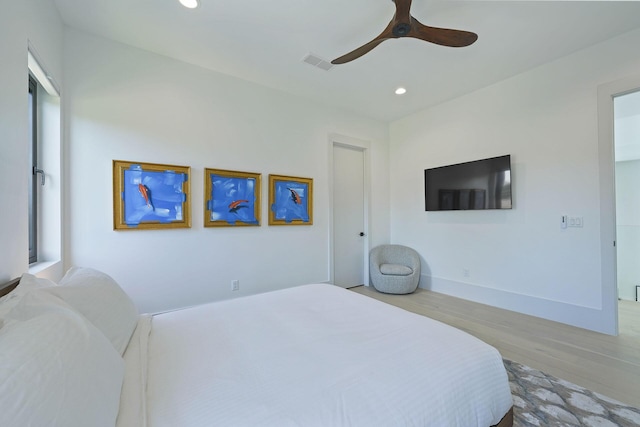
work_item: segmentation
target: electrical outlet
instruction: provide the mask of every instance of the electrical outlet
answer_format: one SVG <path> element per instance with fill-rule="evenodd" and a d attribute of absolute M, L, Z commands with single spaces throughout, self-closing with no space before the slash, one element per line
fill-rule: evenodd
<path fill-rule="evenodd" d="M 231 290 L 234 291 L 238 291 L 239 289 L 239 280 L 232 280 L 231 285 Z"/>

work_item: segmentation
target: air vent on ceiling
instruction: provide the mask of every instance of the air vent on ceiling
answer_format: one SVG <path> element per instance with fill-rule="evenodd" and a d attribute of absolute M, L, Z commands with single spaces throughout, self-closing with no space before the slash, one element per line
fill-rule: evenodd
<path fill-rule="evenodd" d="M 328 61 L 327 61 L 313 54 L 309 54 L 302 60 L 305 62 L 316 67 L 326 71 L 328 71 L 335 66 Z"/>

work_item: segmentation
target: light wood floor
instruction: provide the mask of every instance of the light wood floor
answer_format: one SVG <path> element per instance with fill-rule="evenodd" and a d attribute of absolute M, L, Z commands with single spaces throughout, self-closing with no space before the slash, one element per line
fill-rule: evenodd
<path fill-rule="evenodd" d="M 372 287 L 359 286 L 350 290 L 443 322 L 470 333 L 497 348 L 504 358 L 527 365 L 628 404 L 640 408 L 640 303 L 631 301 L 619 301 L 620 334 L 616 337 L 598 333 L 445 295 L 421 289 L 410 295 L 391 295 L 379 293 Z"/>

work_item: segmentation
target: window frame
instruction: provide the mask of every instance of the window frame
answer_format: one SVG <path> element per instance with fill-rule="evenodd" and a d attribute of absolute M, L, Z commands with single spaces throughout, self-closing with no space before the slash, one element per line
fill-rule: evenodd
<path fill-rule="evenodd" d="M 29 73 L 28 94 L 28 99 L 29 131 L 28 135 L 30 166 L 30 173 L 28 209 L 29 213 L 28 221 L 29 229 L 29 265 L 38 262 L 38 178 L 36 171 L 38 162 L 38 91 L 39 83 L 36 78 Z"/>

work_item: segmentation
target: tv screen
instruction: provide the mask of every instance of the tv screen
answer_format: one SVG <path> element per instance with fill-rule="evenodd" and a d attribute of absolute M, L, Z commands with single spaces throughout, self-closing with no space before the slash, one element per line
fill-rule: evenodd
<path fill-rule="evenodd" d="M 510 155 L 497 157 L 468 162 L 429 169 L 425 169 L 425 211 L 464 210 L 512 209 L 511 186 L 511 172 Z"/>

